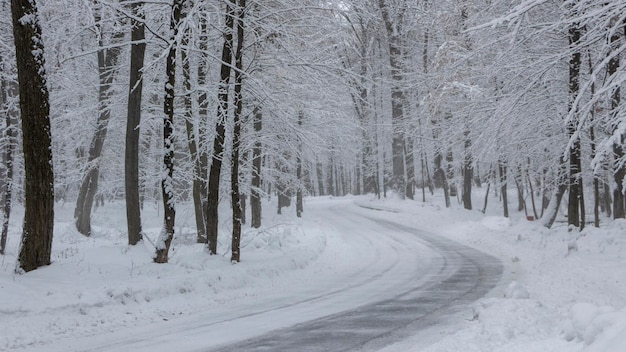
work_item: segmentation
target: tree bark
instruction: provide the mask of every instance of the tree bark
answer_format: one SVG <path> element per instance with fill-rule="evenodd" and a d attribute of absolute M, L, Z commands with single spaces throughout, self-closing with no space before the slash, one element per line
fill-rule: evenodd
<path fill-rule="evenodd" d="M 32 0 L 11 0 L 11 7 L 18 76 L 24 157 L 25 179 L 25 211 L 23 231 L 18 261 L 20 269 L 27 272 L 50 263 L 54 220 L 54 179 L 51 149 L 49 106 L 49 97 L 46 81 L 44 57 L 44 48 L 36 3 Z"/>
<path fill-rule="evenodd" d="M 174 234 L 175 216 L 173 171 L 174 169 L 174 142 L 173 137 L 174 105 L 176 62 L 176 57 L 178 44 L 178 33 L 182 9 L 184 5 L 184 0 L 173 0 L 170 22 L 170 29 L 172 33 L 170 40 L 170 46 L 166 63 L 166 77 L 164 101 L 163 140 L 163 148 L 164 152 L 163 163 L 165 173 L 161 182 L 162 196 L 164 211 L 164 225 L 156 244 L 156 251 L 154 261 L 157 263 L 168 263 L 168 254 Z"/>
<path fill-rule="evenodd" d="M 498 166 L 500 178 L 500 184 L 501 192 L 503 207 L 503 216 L 508 218 L 509 216 L 508 202 L 507 183 L 507 166 L 505 160 L 498 160 Z"/>
<path fill-rule="evenodd" d="M 221 168 L 224 155 L 225 131 L 225 124 L 228 112 L 229 100 L 229 87 L 233 55 L 233 35 L 235 11 L 234 7 L 230 2 L 226 2 L 227 6 L 227 12 L 225 22 L 224 41 L 222 51 L 222 63 L 220 73 L 220 80 L 218 98 L 218 105 L 217 118 L 213 148 L 212 162 L 209 175 L 206 221 L 206 228 L 208 251 L 213 255 L 217 253 L 218 224 L 218 212 Z"/>
<path fill-rule="evenodd" d="M 262 129 L 262 111 L 260 108 L 256 108 L 253 114 L 253 125 L 256 140 L 253 148 L 252 165 L 251 193 L 250 197 L 251 219 L 251 226 L 254 228 L 260 228 L 262 221 L 262 208 L 261 197 L 259 191 L 261 186 L 262 144 L 260 136 Z"/>
<path fill-rule="evenodd" d="M 470 210 L 472 209 L 472 184 L 474 175 L 473 168 L 473 161 L 471 151 L 471 141 L 469 138 L 469 130 L 465 130 L 465 136 L 464 151 L 465 155 L 463 169 L 463 182 L 462 201 L 465 209 Z"/>
<path fill-rule="evenodd" d="M 298 154 L 296 158 L 296 177 L 299 183 L 296 192 L 296 213 L 297 217 L 301 217 L 303 210 L 303 194 L 302 190 L 303 186 L 302 167 L 302 159 L 301 154 L 302 156 L 303 150 L 302 143 L 300 143 Z M 298 116 L 298 123 L 300 130 L 302 127 L 303 119 L 305 114 L 301 111 Z"/>
<path fill-rule="evenodd" d="M 568 225 L 582 228 L 580 220 L 580 207 L 582 194 L 581 171 L 582 173 L 580 140 L 576 135 L 578 124 L 578 114 L 577 109 L 573 104 L 579 91 L 579 85 L 581 61 L 581 55 L 579 51 L 576 47 L 580 41 L 581 35 L 581 30 L 578 24 L 574 22 L 569 29 L 569 41 L 570 49 L 574 50 L 571 56 L 569 64 L 569 95 L 570 99 L 569 106 L 570 118 L 567 125 L 570 140 L 569 159 L 569 189 L 568 212 Z"/>
<path fill-rule="evenodd" d="M 243 76 L 243 55 L 242 51 L 244 39 L 244 20 L 246 4 L 245 0 L 238 0 L 237 33 L 237 44 L 235 54 L 235 77 L 234 98 L 235 110 L 233 116 L 232 162 L 231 177 L 232 230 L 231 257 L 231 262 L 240 262 L 240 247 L 242 220 L 241 197 L 239 189 L 239 169 L 240 147 L 241 123 L 241 116 L 243 108 L 242 90 Z"/>
<path fill-rule="evenodd" d="M 444 192 L 444 199 L 446 208 L 451 207 L 450 200 L 450 196 L 449 187 L 446 175 L 442 165 L 443 159 L 441 152 L 437 146 L 434 158 L 434 162 L 435 166 L 434 175 L 435 182 L 439 183 L 440 187 L 442 187 Z"/>
<path fill-rule="evenodd" d="M 100 159 L 107 133 L 108 125 L 111 114 L 110 108 L 111 104 L 109 100 L 112 93 L 112 87 L 121 50 L 119 42 L 124 36 L 123 32 L 117 31 L 112 35 L 113 40 L 108 44 L 104 42 L 103 37 L 102 17 L 99 13 L 100 9 L 96 9 L 95 19 L 99 40 L 99 49 L 97 54 L 99 77 L 98 114 L 95 131 L 90 144 L 87 166 L 79 192 L 74 213 L 75 223 L 78 232 L 86 236 L 91 235 L 91 213 L 94 201 L 98 188 L 98 184 L 100 172 Z"/>
<path fill-rule="evenodd" d="M 125 190 L 128 236 L 129 245 L 136 245 L 142 238 L 141 215 L 141 203 L 139 187 L 139 143 L 143 85 L 143 71 L 145 51 L 145 27 L 144 22 L 145 16 L 142 2 L 133 2 L 131 8 L 134 16 L 131 20 L 131 41 L 129 85 L 125 153 Z"/>

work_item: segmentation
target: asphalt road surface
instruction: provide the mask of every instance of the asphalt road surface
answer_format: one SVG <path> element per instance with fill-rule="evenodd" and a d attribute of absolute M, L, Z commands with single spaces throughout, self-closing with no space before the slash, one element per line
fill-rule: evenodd
<path fill-rule="evenodd" d="M 387 292 L 388 298 L 334 314 L 280 329 L 236 343 L 221 346 L 215 349 L 207 349 L 206 352 L 229 351 L 247 352 L 258 351 L 335 351 L 375 351 L 414 334 L 418 331 L 443 322 L 452 314 L 467 308 L 473 302 L 487 294 L 499 282 L 503 269 L 501 262 L 494 257 L 442 237 L 388 221 L 364 216 L 362 212 L 342 208 L 342 213 L 326 214 L 331 221 L 333 216 L 340 217 L 342 222 L 347 217 L 356 224 L 367 223 L 370 230 L 375 229 L 381 237 L 389 234 L 402 245 L 417 241 L 439 255 L 430 263 L 428 273 L 416 269 L 415 284 L 408 287 L 404 285 L 399 288 L 391 284 Z"/>
<path fill-rule="evenodd" d="M 240 299 L 233 303 L 206 309 L 200 307 L 197 314 L 161 322 L 69 341 L 65 339 L 46 347 L 47 352 L 89 351 L 180 352 L 269 351 L 273 352 L 340 351 L 376 351 L 421 333 L 429 327 L 448 327 L 452 319 L 472 319 L 470 304 L 489 293 L 498 283 L 503 271 L 502 263 L 494 257 L 434 234 L 393 222 L 383 213 L 358 207 L 349 200 L 321 200 L 308 201 L 302 229 L 323 232 L 326 248 L 319 259 L 301 272 L 303 280 L 286 281 L 292 285 L 267 295 Z"/>

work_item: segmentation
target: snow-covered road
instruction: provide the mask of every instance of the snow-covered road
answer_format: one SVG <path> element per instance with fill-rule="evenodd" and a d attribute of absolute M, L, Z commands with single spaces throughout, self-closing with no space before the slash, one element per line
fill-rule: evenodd
<path fill-rule="evenodd" d="M 411 335 L 422 329 L 443 321 L 446 316 L 468 306 L 472 302 L 483 296 L 496 285 L 502 272 L 502 264 L 496 258 L 446 239 L 388 221 L 372 219 L 352 208 L 346 207 L 340 210 L 331 208 L 324 217 L 332 223 L 350 227 L 345 229 L 344 233 L 358 234 L 369 239 L 385 239 L 384 245 L 394 250 L 385 252 L 395 254 L 395 262 L 386 270 L 375 276 L 366 275 L 371 285 L 359 284 L 337 294 L 348 298 L 342 304 L 334 307 L 344 311 L 291 327 L 271 332 L 265 335 L 209 351 L 374 351 Z M 350 302 L 369 293 L 374 282 L 378 301 L 352 308 Z M 423 262 L 419 258 L 429 258 Z M 322 304 L 327 298 L 321 298 Z M 424 254 L 424 246 L 428 252 Z"/>
<path fill-rule="evenodd" d="M 440 321 L 461 306 L 467 309 L 467 304 L 483 296 L 496 284 L 502 271 L 500 262 L 494 258 L 446 239 L 392 222 L 371 217 L 373 210 L 359 208 L 349 201 L 319 201 L 309 203 L 303 229 L 318 229 L 326 236 L 327 247 L 317 264 L 304 270 L 303 275 L 309 275 L 306 284 L 299 284 L 267 297 L 253 297 L 184 318 L 134 328 L 124 331 L 57 343 L 48 346 L 47 351 L 231 351 L 337 351 L 358 349 L 375 350 Z M 319 267 L 333 262 L 332 268 Z"/>

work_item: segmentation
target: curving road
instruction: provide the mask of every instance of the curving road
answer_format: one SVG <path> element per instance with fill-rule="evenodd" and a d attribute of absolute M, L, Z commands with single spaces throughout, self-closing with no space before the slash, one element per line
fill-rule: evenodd
<path fill-rule="evenodd" d="M 228 351 L 374 351 L 414 334 L 418 331 L 443 321 L 447 315 L 466 307 L 471 303 L 487 294 L 499 281 L 503 268 L 499 260 L 484 253 L 439 236 L 385 220 L 371 218 L 362 212 L 350 207 L 342 207 L 340 212 L 336 207 L 325 211 L 319 209 L 317 215 L 322 215 L 326 223 L 342 224 L 346 233 L 357 232 L 377 233 L 379 237 L 385 238 L 397 256 L 395 261 L 374 277 L 369 276 L 368 280 L 384 286 L 384 292 L 379 295 L 380 300 L 275 331 L 236 343 L 205 351 Z M 428 253 L 426 261 L 414 262 L 415 258 L 425 254 L 425 247 Z M 407 278 L 406 261 L 415 266 L 410 270 L 412 277 Z M 363 284 L 356 284 L 352 289 L 357 288 L 355 295 L 364 290 Z M 392 280 L 384 282 L 378 280 L 388 275 Z M 317 298 L 323 301 L 324 295 Z"/>
<path fill-rule="evenodd" d="M 131 351 L 138 352 L 179 351 L 217 352 L 230 351 L 246 352 L 253 351 L 375 351 L 402 340 L 436 324 L 445 323 L 451 314 L 468 309 L 468 305 L 487 294 L 498 282 L 503 270 L 501 262 L 493 257 L 439 236 L 393 222 L 372 210 L 360 208 L 349 200 L 320 200 L 308 201 L 303 227 L 307 231 L 321 231 L 327 241 L 325 251 L 316 262 L 303 270 L 292 273 L 302 276 L 300 280 L 287 279 L 290 286 L 276 294 L 246 299 L 205 311 L 200 308 L 198 314 L 112 333 L 70 341 L 62 341 L 47 348 L 47 352 L 88 351 Z"/>

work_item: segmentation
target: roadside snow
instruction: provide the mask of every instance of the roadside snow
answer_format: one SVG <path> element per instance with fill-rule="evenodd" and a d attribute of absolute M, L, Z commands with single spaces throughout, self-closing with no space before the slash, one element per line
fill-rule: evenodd
<path fill-rule="evenodd" d="M 151 329 L 207 311 L 252 307 L 263 299 L 286 300 L 295 288 L 315 284 L 317 279 L 340 273 L 347 276 L 357 275 L 366 245 L 353 246 L 348 237 L 322 231 L 321 224 L 294 219 L 289 208 L 284 216 L 266 215 L 262 230 L 246 229 L 242 242 L 242 264 L 230 264 L 228 226 L 222 224 L 219 256 L 205 254 L 203 245 L 194 243 L 192 208 L 179 208 L 176 232 L 169 265 L 152 264 L 153 247 L 148 240 L 135 247 L 126 246 L 126 226 L 123 203 L 119 202 L 97 209 L 93 218 L 94 236 L 87 238 L 74 231 L 71 205 L 57 206 L 52 265 L 24 275 L 14 275 L 15 257 L 22 216 L 18 208 L 12 216 L 7 256 L 0 259 L 0 351 L 48 351 L 48 344 L 139 329 Z M 506 270 L 501 283 L 491 294 L 477 302 L 459 317 L 382 350 L 386 352 L 424 351 L 623 352 L 626 348 L 626 221 L 605 221 L 600 229 L 589 227 L 582 232 L 570 232 L 561 224 L 550 230 L 514 211 L 510 219 L 499 216 L 498 204 L 493 201 L 486 215 L 476 211 L 465 211 L 456 204 L 447 210 L 437 198 L 426 203 L 393 199 L 377 200 L 370 197 L 307 199 L 308 205 L 326 206 L 338 202 L 345 205 L 352 202 L 367 207 L 368 216 L 381 218 L 433 232 L 492 254 L 505 262 Z M 145 233 L 154 240 L 160 231 L 161 219 L 158 208 L 146 204 L 143 215 Z M 315 218 L 315 208 L 305 205 L 305 218 Z"/>
<path fill-rule="evenodd" d="M 566 225 L 558 224 L 551 230 L 544 228 L 539 221 L 527 221 L 523 213 L 514 213 L 510 219 L 498 216 L 486 216 L 480 212 L 463 210 L 458 204 L 449 210 L 435 203 L 407 202 L 396 200 L 360 200 L 356 203 L 393 212 L 379 216 L 409 223 L 413 226 L 429 230 L 499 257 L 508 267 L 500 289 L 473 305 L 474 319 L 451 322 L 449 326 L 433 329 L 428 337 L 423 333 L 414 338 L 386 348 L 384 352 L 407 351 L 494 351 L 618 352 L 626 352 L 626 221 L 605 221 L 599 229 L 588 227 L 583 231 L 568 232 Z M 494 215 L 499 209 L 495 208 L 487 212 Z"/>

